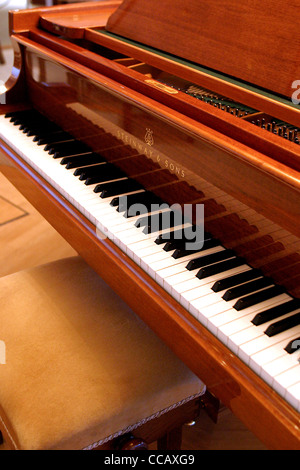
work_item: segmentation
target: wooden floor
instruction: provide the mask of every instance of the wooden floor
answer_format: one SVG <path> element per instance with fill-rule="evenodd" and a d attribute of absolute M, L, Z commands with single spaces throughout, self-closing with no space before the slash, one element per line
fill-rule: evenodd
<path fill-rule="evenodd" d="M 22 196 L 0 173 L 0 277 L 24 269 L 52 261 L 58 258 L 75 255 L 74 251 Z M 264 449 L 264 447 L 229 410 L 224 407 L 219 414 L 218 423 L 214 424 L 204 411 L 195 426 L 185 428 L 182 448 L 186 450 L 249 450 Z"/>

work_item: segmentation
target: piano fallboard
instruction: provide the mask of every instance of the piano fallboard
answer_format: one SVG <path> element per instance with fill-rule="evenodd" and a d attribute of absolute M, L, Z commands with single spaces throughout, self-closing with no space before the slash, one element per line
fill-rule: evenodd
<path fill-rule="evenodd" d="M 227 136 L 210 127 L 166 106 L 82 65 L 24 37 L 16 36 L 17 41 L 27 47 L 27 60 L 29 75 L 26 79 L 31 100 L 38 110 L 42 102 L 41 97 L 45 88 L 51 95 L 51 104 L 46 111 L 47 115 L 63 126 L 66 115 L 70 113 L 72 102 L 82 102 L 98 120 L 108 111 L 110 117 L 98 125 L 120 137 L 118 129 L 113 127 L 122 121 L 123 141 L 133 135 L 135 140 L 135 146 L 139 143 L 150 150 L 144 139 L 149 128 L 156 142 L 149 153 L 154 160 L 160 157 L 162 166 L 170 162 L 176 163 L 176 171 L 192 172 L 200 176 L 275 222 L 280 224 L 296 235 L 300 236 L 299 220 L 300 210 L 298 202 L 300 187 L 297 165 L 299 160 L 300 146 L 294 144 L 294 157 L 287 156 L 286 163 L 277 160 Z M 44 66 L 48 76 L 34 76 L 35 71 Z M 127 108 L 130 112 L 130 127 L 127 132 Z M 65 84 L 66 75 L 75 82 Z M 81 96 L 77 97 L 79 86 Z M 79 75 L 72 71 L 79 70 Z M 263 146 L 267 149 L 266 141 Z"/>
<path fill-rule="evenodd" d="M 29 165 L 6 143 L 1 138 L 0 142 L 1 156 L 1 171 L 53 226 L 96 271 L 140 316 L 199 377 L 204 379 L 210 391 L 235 413 L 268 447 L 276 449 L 299 449 L 299 414 L 217 339 L 169 295 L 134 262 L 129 259 L 110 239 L 99 239 L 94 226 L 71 204 L 62 197 L 60 193 Z"/>

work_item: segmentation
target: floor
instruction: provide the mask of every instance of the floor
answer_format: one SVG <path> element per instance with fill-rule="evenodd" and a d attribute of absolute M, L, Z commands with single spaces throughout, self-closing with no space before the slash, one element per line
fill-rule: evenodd
<path fill-rule="evenodd" d="M 73 250 L 5 178 L 0 173 L 0 277 L 21 270 L 74 254 Z M 265 448 L 258 440 L 229 410 L 224 407 L 219 414 L 218 423 L 214 424 L 203 411 L 195 426 L 184 428 L 183 443 L 182 448 L 187 450 L 261 450 Z M 13 59 L 12 51 L 8 46 L 3 49 L 6 64 L 0 65 L 0 83 L 9 77 Z"/>

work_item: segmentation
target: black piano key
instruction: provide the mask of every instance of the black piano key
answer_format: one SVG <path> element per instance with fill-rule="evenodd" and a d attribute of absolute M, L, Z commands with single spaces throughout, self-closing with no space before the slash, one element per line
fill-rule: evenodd
<path fill-rule="evenodd" d="M 49 134 L 53 132 L 57 132 L 63 130 L 53 122 L 40 120 L 39 122 L 33 122 L 24 124 L 20 126 L 20 130 L 25 134 L 29 136 L 35 136 L 43 133 L 44 134 Z"/>
<path fill-rule="evenodd" d="M 51 124 L 51 121 L 45 120 L 44 118 L 40 117 L 32 117 L 28 118 L 22 119 L 18 119 L 14 121 L 14 125 L 16 125 L 20 127 L 18 128 L 22 131 L 26 128 L 31 128 L 29 127 L 36 128 L 41 128 L 41 126 L 46 126 L 48 123 Z"/>
<path fill-rule="evenodd" d="M 160 213 L 156 213 L 158 214 L 142 216 L 143 217 L 138 218 L 134 225 L 138 228 L 150 226 L 151 224 L 151 220 L 153 220 L 156 224 L 156 222 L 158 223 L 160 219 Z"/>
<path fill-rule="evenodd" d="M 46 118 L 39 113 L 35 110 L 33 109 L 29 109 L 31 110 L 26 110 L 9 113 L 6 114 L 6 116 L 13 124 L 18 125 L 24 124 L 25 122 L 29 122 L 35 120 L 40 119 L 44 120 Z"/>
<path fill-rule="evenodd" d="M 280 320 L 272 324 L 266 329 L 264 333 L 268 336 L 271 337 L 282 332 L 292 328 L 299 325 L 300 323 L 300 313 L 296 313 L 298 314 L 292 315 L 282 320 Z"/>
<path fill-rule="evenodd" d="M 44 126 L 43 128 L 35 126 L 27 126 L 23 128 L 22 132 L 29 137 L 34 137 L 34 138 L 41 133 L 46 134 Z M 61 129 L 57 127 L 53 124 L 47 128 L 47 135 L 49 135 L 53 133 L 56 133 L 61 131 Z"/>
<path fill-rule="evenodd" d="M 29 119 L 33 117 L 39 117 L 46 118 L 40 112 L 33 108 L 31 108 L 29 109 L 21 110 L 17 111 L 13 111 L 10 113 L 8 113 L 8 115 L 19 118 L 25 119 Z"/>
<path fill-rule="evenodd" d="M 197 253 L 210 248 L 213 247 L 217 246 L 217 241 L 213 239 L 208 240 L 204 241 L 199 240 L 198 242 L 193 242 L 193 247 L 188 248 L 184 249 L 176 249 L 172 255 L 173 259 L 179 259 L 192 254 Z"/>
<path fill-rule="evenodd" d="M 184 228 L 179 228 L 175 230 L 161 234 L 155 239 L 155 243 L 160 245 L 161 244 L 166 244 L 174 241 L 175 240 L 181 240 L 186 237 L 185 236 L 185 228 L 183 227 Z M 172 251 L 167 249 L 166 249 L 165 251 Z M 193 231 L 194 230 L 194 226 L 192 226 Z"/>
<path fill-rule="evenodd" d="M 42 115 L 38 112 L 34 110 L 28 110 L 24 111 L 15 113 L 8 113 L 11 121 L 15 126 L 19 126 L 20 130 L 29 136 L 34 136 L 39 134 L 44 137 L 50 133 L 58 132 L 62 132 L 62 129 L 55 123 Z"/>
<path fill-rule="evenodd" d="M 165 244 L 171 240 L 173 240 L 177 237 L 181 239 L 184 233 L 184 229 L 182 228 L 176 230 L 168 232 L 168 233 L 161 234 L 155 239 L 155 243 L 159 245 L 164 244 Z"/>
<path fill-rule="evenodd" d="M 263 277 L 246 283 L 229 289 L 225 292 L 223 296 L 222 295 L 223 300 L 227 301 L 235 299 L 246 295 L 274 284 L 274 283 L 271 279 L 267 277 Z"/>
<path fill-rule="evenodd" d="M 134 224 L 138 227 L 144 227 L 143 233 L 148 234 L 153 233 L 160 230 L 165 230 L 176 227 L 182 226 L 185 222 L 181 212 L 177 211 L 176 215 L 174 211 L 167 212 L 162 212 L 158 213 L 148 216 L 142 217 Z"/>
<path fill-rule="evenodd" d="M 217 274 L 221 273 L 242 265 L 246 263 L 244 259 L 239 257 L 236 257 L 231 259 L 211 265 L 200 269 L 196 276 L 200 279 L 203 279 L 211 276 Z"/>
<path fill-rule="evenodd" d="M 125 173 L 117 167 L 110 163 L 104 162 L 106 163 L 102 163 L 84 167 L 78 168 L 74 171 L 74 175 L 79 177 L 79 179 L 83 181 L 85 180 L 85 184 L 90 185 L 96 183 L 101 183 L 111 181 L 122 178 L 126 177 Z"/>
<path fill-rule="evenodd" d="M 268 309 L 257 314 L 251 321 L 255 326 L 257 326 L 275 319 L 279 317 L 292 312 L 298 308 L 300 308 L 300 299 L 292 299 L 292 300 Z"/>
<path fill-rule="evenodd" d="M 86 184 L 88 186 L 92 184 L 100 183 L 102 182 L 103 183 L 106 181 L 113 181 L 124 177 L 125 176 L 123 172 L 120 171 L 122 170 L 117 170 L 119 171 L 115 171 L 113 174 L 107 173 L 109 174 L 102 173 L 96 176 L 90 176 L 85 180 L 84 184 Z"/>
<path fill-rule="evenodd" d="M 8 113 L 4 116 L 7 118 L 8 118 L 11 123 L 13 123 L 17 121 L 17 116 L 13 115 L 15 114 Z"/>
<path fill-rule="evenodd" d="M 146 216 L 141 217 L 135 222 L 135 226 L 138 227 L 145 227 L 150 226 L 154 224 L 158 224 L 158 222 L 161 226 L 163 224 L 163 220 L 165 217 L 165 229 L 170 228 L 174 226 L 175 220 L 174 211 L 168 210 L 166 211 L 157 213 Z M 183 221 L 182 218 L 182 214 L 178 212 L 178 219 L 180 219 L 180 224 L 181 226 Z"/>
<path fill-rule="evenodd" d="M 10 123 L 11 121 L 15 126 L 19 126 L 23 125 L 22 119 L 21 119 L 17 117 L 13 117 L 10 119 Z"/>
<path fill-rule="evenodd" d="M 149 202 L 153 204 L 157 204 L 161 203 L 161 200 L 150 191 L 145 191 L 141 193 L 137 193 L 126 196 L 121 195 L 121 197 L 117 196 L 111 201 L 111 205 L 115 207 L 118 207 L 118 211 L 121 212 L 127 210 L 130 205 L 147 203 Z"/>
<path fill-rule="evenodd" d="M 233 308 L 239 311 L 259 303 L 277 296 L 285 292 L 285 289 L 281 286 L 274 286 L 253 294 L 251 294 L 240 299 L 233 306 Z"/>
<path fill-rule="evenodd" d="M 291 354 L 300 349 L 300 337 L 299 337 L 290 341 L 284 349 L 289 354 Z"/>
<path fill-rule="evenodd" d="M 179 221 L 170 221 L 172 222 L 166 224 L 166 222 L 162 219 L 151 219 L 151 220 L 150 224 L 145 226 L 143 230 L 144 235 L 145 234 L 149 234 L 154 233 L 159 231 L 176 227 L 182 225 Z"/>
<path fill-rule="evenodd" d="M 41 146 L 43 145 L 56 143 L 69 141 L 74 140 L 73 136 L 67 132 L 61 131 L 57 132 L 55 132 L 49 133 L 43 137 L 39 136 L 34 137 L 33 141 L 37 142 L 37 145 Z"/>
<path fill-rule="evenodd" d="M 61 142 L 52 144 L 48 144 L 46 145 L 44 150 L 46 151 L 55 158 L 60 158 L 66 156 L 76 155 L 84 153 L 87 153 L 92 150 L 85 144 L 79 141 L 74 139 L 75 140 L 65 142 Z"/>
<path fill-rule="evenodd" d="M 26 115 L 29 113 L 37 113 L 37 111 L 33 109 L 24 109 L 26 110 L 12 111 L 5 114 L 5 118 L 10 119 L 10 121 L 15 118 Z"/>
<path fill-rule="evenodd" d="M 92 184 L 111 181 L 122 178 L 126 177 L 123 171 L 122 171 L 113 165 L 109 163 L 102 163 L 75 169 L 74 175 L 79 177 L 80 180 L 85 182 L 86 185 L 90 185 Z"/>
<path fill-rule="evenodd" d="M 102 163 L 106 162 L 105 158 L 99 154 L 97 153 L 91 152 L 90 152 L 78 155 L 74 155 L 67 157 L 63 157 L 61 161 L 60 162 L 61 165 L 66 165 L 66 169 L 70 169 L 79 168 L 86 166 L 90 164 Z"/>
<path fill-rule="evenodd" d="M 39 139 L 45 137 L 49 135 L 56 134 L 62 132 L 62 129 L 58 127 L 56 128 L 51 126 L 51 128 L 46 130 L 44 128 L 40 130 L 32 129 L 34 128 L 25 129 L 24 132 L 28 137 L 33 137 L 33 139 L 31 139 L 35 142 L 38 142 Z"/>
<path fill-rule="evenodd" d="M 214 247 L 218 246 L 219 243 L 217 239 L 215 239 L 211 238 L 211 239 L 195 241 L 194 242 L 188 241 L 188 243 L 193 243 L 193 247 L 186 248 L 176 249 L 172 255 L 173 259 L 179 259 L 194 253 L 200 252 Z"/>
<path fill-rule="evenodd" d="M 172 231 L 170 234 L 170 241 L 165 242 L 164 251 L 168 251 L 179 250 L 177 251 L 185 250 L 187 243 L 192 243 L 195 241 L 195 237 L 188 238 L 186 234 L 190 235 L 188 229 L 182 229 L 182 230 L 174 232 L 174 236 L 172 236 Z M 213 237 L 208 232 L 204 232 L 203 236 L 204 242 L 207 240 L 212 240 Z M 216 238 L 212 243 L 211 247 L 214 247 L 220 245 L 220 243 Z M 191 236 L 195 231 L 194 225 L 191 229 Z"/>
<path fill-rule="evenodd" d="M 131 192 L 140 190 L 144 190 L 144 187 L 137 181 L 130 178 L 120 180 L 107 183 L 103 183 L 98 185 L 94 188 L 94 193 L 100 193 L 100 197 L 103 198 L 111 197 Z"/>
<path fill-rule="evenodd" d="M 141 214 L 145 214 L 151 212 L 153 209 L 153 205 L 158 206 L 162 203 L 161 199 L 148 190 L 143 192 L 134 194 L 126 196 L 116 197 L 111 201 L 111 205 L 119 206 L 117 208 L 117 212 L 124 212 L 124 217 L 129 218 Z"/>
<path fill-rule="evenodd" d="M 262 273 L 257 269 L 251 269 L 235 275 L 229 276 L 223 279 L 219 280 L 215 282 L 211 289 L 215 292 L 219 292 L 221 291 L 229 288 L 241 284 L 250 280 L 255 279 L 262 275 Z"/>
<path fill-rule="evenodd" d="M 32 141 L 38 143 L 39 141 L 40 140 L 49 137 L 58 138 L 56 137 L 65 132 L 60 128 L 56 129 L 54 129 L 49 131 L 43 129 L 41 132 L 35 132 L 34 129 L 29 130 L 26 134 L 30 137 L 33 137 Z"/>
<path fill-rule="evenodd" d="M 90 176 L 85 180 L 84 184 L 88 186 L 92 184 L 94 184 L 107 181 L 111 181 L 116 180 L 120 178 L 123 178 L 124 174 L 125 173 L 121 173 L 119 174 L 116 172 L 112 174 L 103 174 L 95 176 Z"/>
<path fill-rule="evenodd" d="M 190 261 L 186 267 L 187 270 L 191 270 L 198 269 L 205 266 L 234 257 L 236 255 L 235 254 L 232 250 L 226 249 L 215 253 L 205 256 L 200 257 Z"/>
<path fill-rule="evenodd" d="M 76 168 L 74 172 L 74 176 L 79 176 L 79 179 L 83 181 L 87 178 L 91 176 L 97 176 L 97 175 L 102 173 L 105 171 L 111 173 L 112 175 L 115 169 L 116 169 L 114 165 L 105 162 L 105 163 L 98 164 L 98 163 L 86 166 Z"/>
<path fill-rule="evenodd" d="M 10 118 L 10 120 L 14 125 L 19 127 L 22 131 L 26 128 L 30 128 L 42 129 L 40 128 L 46 129 L 54 127 L 57 129 L 60 127 L 52 121 L 51 122 L 48 118 L 35 111 L 25 113 L 16 115 Z"/>

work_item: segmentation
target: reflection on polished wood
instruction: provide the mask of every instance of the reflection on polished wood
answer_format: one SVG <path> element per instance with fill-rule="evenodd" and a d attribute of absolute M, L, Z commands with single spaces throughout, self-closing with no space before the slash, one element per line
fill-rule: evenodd
<path fill-rule="evenodd" d="M 210 74 L 130 44 L 103 33 L 102 29 L 90 28 L 91 11 L 101 6 L 89 4 L 88 11 L 84 5 L 11 14 L 11 27 L 15 49 L 15 75 L 6 95 L 7 103 L 26 103 L 44 113 L 78 138 L 87 142 L 94 151 L 99 151 L 100 134 L 112 139 L 114 145 L 136 149 L 141 145 L 140 159 L 130 156 L 135 171 L 137 159 L 142 166 L 145 161 L 160 165 L 160 179 L 153 191 L 165 192 L 167 202 L 171 204 L 179 193 L 167 189 L 179 188 L 183 199 L 177 202 L 196 202 L 205 198 L 199 177 L 280 227 L 290 236 L 298 237 L 295 251 L 299 251 L 300 217 L 299 142 L 294 128 L 290 140 L 251 123 L 247 118 L 240 118 L 177 90 L 175 94 L 155 81 L 167 73 L 209 89 L 239 101 L 258 110 L 257 114 L 271 124 L 273 116 L 299 127 L 300 111 L 285 100 L 275 100 L 268 95 L 215 77 Z M 95 234 L 95 227 L 43 179 L 21 160 L 8 144 L 0 140 L 0 148 L 4 156 L 3 172 L 86 260 L 203 380 L 211 391 L 270 447 L 299 448 L 299 413 L 289 405 L 223 344 L 193 317 L 144 271 L 109 240 L 99 240 Z M 222 243 L 234 243 L 227 236 L 235 230 L 235 222 L 223 225 L 215 226 L 213 218 L 205 222 L 214 236 L 219 232 Z M 265 253 L 266 262 L 281 260 L 289 248 L 275 240 L 271 247 L 279 251 Z M 148 71 L 127 67 L 115 57 L 120 54 L 147 64 Z M 239 218 L 230 206 L 229 218 L 243 222 L 243 227 L 251 228 L 250 237 L 259 231 L 255 223 Z M 146 128 L 154 134 L 154 145 L 150 152 L 145 136 Z M 150 176 L 146 188 L 155 187 L 154 178 Z M 299 286 L 296 282 L 293 295 L 300 296 Z M 70 12 L 79 19 L 70 25 Z M 103 15 L 99 14 L 99 27 L 103 26 Z M 187 182 L 195 189 L 185 192 Z M 246 247 L 245 258 L 252 265 L 246 256 L 253 256 Z M 97 138 L 90 140 L 92 127 Z M 141 3 L 134 0 L 123 5 Z M 107 1 L 106 5 L 116 6 L 114 2 Z M 2 113 L 10 108 L 2 106 Z M 289 83 L 281 85 L 288 89 Z M 224 211 L 229 210 L 224 202 Z"/>
<path fill-rule="evenodd" d="M 146 2 L 127 0 L 111 15 L 107 24 L 107 29 L 121 36 L 129 38 L 187 59 L 191 61 L 214 69 L 281 94 L 290 96 L 290 85 L 299 72 L 299 62 L 295 55 L 291 46 L 299 33 L 294 5 L 283 4 L 280 0 L 273 0 L 271 5 L 257 0 L 246 2 L 215 0 L 213 8 L 210 0 L 189 0 L 188 6 L 181 15 L 182 4 L 181 0 L 171 0 Z M 279 29 L 283 34 L 278 34 Z M 285 67 L 281 66 L 284 61 Z M 268 22 L 266 27 L 266 17 Z"/>

